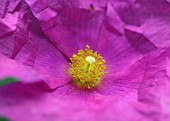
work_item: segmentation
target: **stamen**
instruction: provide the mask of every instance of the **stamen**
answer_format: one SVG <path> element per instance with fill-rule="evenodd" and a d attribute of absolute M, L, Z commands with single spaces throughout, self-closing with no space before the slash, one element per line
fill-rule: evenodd
<path fill-rule="evenodd" d="M 70 67 L 71 65 L 70 73 L 74 80 L 74 83 L 78 86 L 82 88 L 85 88 L 90 89 L 95 87 L 100 83 L 102 76 L 103 76 L 108 72 L 104 71 L 106 70 L 105 61 L 106 60 L 102 59 L 101 55 L 96 52 L 93 52 L 88 45 L 87 45 L 84 51 L 83 50 L 79 50 L 77 55 L 75 54 L 74 53 L 72 58 L 69 59 L 71 60 Z"/>

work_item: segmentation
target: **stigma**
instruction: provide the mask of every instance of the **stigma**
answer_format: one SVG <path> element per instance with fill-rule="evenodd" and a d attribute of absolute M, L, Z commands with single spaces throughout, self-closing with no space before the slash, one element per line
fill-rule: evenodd
<path fill-rule="evenodd" d="M 87 56 L 85 59 L 89 64 L 93 64 L 95 62 L 95 58 L 91 56 Z"/>
<path fill-rule="evenodd" d="M 69 63 L 71 67 L 70 69 L 70 73 L 74 81 L 74 84 L 79 87 L 82 88 L 90 89 L 94 88 L 99 85 L 101 81 L 103 76 L 107 73 L 106 70 L 105 60 L 101 57 L 101 55 L 97 53 L 97 52 L 90 49 L 90 46 L 86 45 L 86 46 L 85 50 L 78 50 L 78 52 L 77 54 L 73 54 L 72 58 L 70 58 L 71 63 Z"/>

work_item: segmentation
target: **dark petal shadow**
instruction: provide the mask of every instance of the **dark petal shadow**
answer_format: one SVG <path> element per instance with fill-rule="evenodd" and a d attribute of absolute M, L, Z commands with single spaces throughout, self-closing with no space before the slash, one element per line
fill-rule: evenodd
<path fill-rule="evenodd" d="M 117 29 L 110 25 L 108 21 L 106 19 L 105 25 L 106 29 L 115 34 L 115 35 L 122 36 L 123 34 Z"/>
<path fill-rule="evenodd" d="M 125 29 L 125 35 L 132 47 L 137 51 L 142 54 L 147 54 L 151 52 L 156 50 L 157 48 L 153 43 L 149 41 L 149 39 L 145 37 L 145 36 L 140 33 L 139 33 Z"/>
<path fill-rule="evenodd" d="M 12 83 L 8 85 L 6 85 L 2 87 L 0 87 L 0 107 L 1 107 L 5 106 L 10 105 L 10 106 L 24 103 L 25 101 L 34 100 L 38 100 L 42 99 L 45 93 L 49 91 L 49 87 L 42 81 L 40 82 L 30 84 L 16 83 Z"/>

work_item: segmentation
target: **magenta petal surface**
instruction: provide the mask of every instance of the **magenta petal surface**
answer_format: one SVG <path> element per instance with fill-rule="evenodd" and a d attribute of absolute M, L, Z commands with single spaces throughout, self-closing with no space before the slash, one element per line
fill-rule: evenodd
<path fill-rule="evenodd" d="M 146 56 L 142 61 L 146 63 L 146 70 L 143 78 L 139 89 L 138 90 L 138 100 L 143 103 L 148 105 L 157 106 L 155 107 L 160 108 L 160 112 L 159 110 L 160 115 L 161 116 L 158 116 L 163 118 L 160 120 L 166 121 L 170 120 L 169 105 L 170 100 L 169 95 L 170 95 L 169 91 L 170 87 L 169 70 L 169 58 L 170 56 L 168 55 L 169 51 L 162 51 L 164 50 L 155 52 L 151 55 Z M 143 108 L 139 109 L 137 110 L 143 111 Z"/>
<path fill-rule="evenodd" d="M 2 80 L 6 78 L 15 78 L 19 80 L 23 83 L 31 83 L 39 81 L 41 81 L 41 79 L 40 75 L 37 74 L 35 70 L 28 68 L 22 65 L 21 65 L 15 61 L 13 60 L 11 60 L 1 54 L 0 55 L 0 80 Z"/>
<path fill-rule="evenodd" d="M 14 0 L 2 0 L 0 3 L 0 53 L 4 54 L 0 56 L 0 79 L 11 77 L 17 78 L 26 83 L 14 83 L 0 87 L 0 115 L 6 116 L 13 121 L 97 121 L 170 121 L 169 104 L 170 103 L 169 92 L 170 86 L 169 82 L 170 70 L 170 43 L 169 39 L 170 27 L 170 5 L 168 0 L 85 0 Z M 107 70 L 108 74 L 103 77 L 100 84 L 95 88 L 90 90 L 77 88 L 72 83 L 69 72 L 69 58 L 80 49 L 84 49 L 87 43 L 92 49 L 98 52 L 106 61 Z"/>
<path fill-rule="evenodd" d="M 125 70 L 112 74 L 106 74 L 103 78 L 102 77 L 101 84 L 94 90 L 101 94 L 104 95 L 119 95 L 124 96 L 129 94 L 130 93 L 136 93 L 136 91 L 139 87 L 141 83 L 143 76 L 145 72 L 144 69 L 144 64 L 139 61 L 138 61 Z"/>
<path fill-rule="evenodd" d="M 0 20 L 1 31 L 0 32 L 0 49 L 1 47 L 0 51 L 4 53 L 6 55 L 10 56 L 12 52 L 13 51 L 9 48 L 13 48 L 13 40 L 16 27 L 18 19 L 18 15 L 19 17 L 18 13 L 13 14 L 9 14 L 9 13 L 5 15 L 5 18 L 1 19 Z"/>
<path fill-rule="evenodd" d="M 167 82 L 166 80 L 167 75 L 166 70 L 166 62 L 167 64 L 166 56 L 166 52 L 164 51 L 157 51 L 147 56 L 142 59 L 142 62 L 144 62 L 146 67 L 145 68 L 145 73 L 142 80 L 139 90 L 139 100 L 144 100 L 145 102 L 145 97 L 149 102 L 149 100 L 152 101 L 159 101 L 157 100 L 153 100 L 154 95 L 151 93 L 154 93 L 152 89 L 161 87 L 161 85 Z M 156 95 L 159 96 L 161 95 Z"/>
<path fill-rule="evenodd" d="M 170 22 L 170 14 L 168 15 L 163 16 L 165 17 L 152 17 L 152 18 L 147 20 L 142 26 L 143 27 L 141 27 L 145 36 L 153 43 L 158 47 L 168 47 L 170 46 L 169 37 L 170 29 L 169 31 L 170 24 L 169 20 Z M 170 5 L 169 8 L 170 10 Z"/>
<path fill-rule="evenodd" d="M 130 29 L 130 31 L 136 32 L 143 35 L 146 38 L 157 47 L 161 47 L 170 46 L 169 37 L 170 30 L 168 29 L 170 25 L 169 21 L 170 19 L 170 6 L 168 1 L 166 0 L 160 0 L 154 1 L 156 0 L 150 0 L 149 2 L 146 0 L 125 0 L 121 1 L 117 0 L 110 0 L 109 3 L 115 10 L 118 15 L 123 22 L 125 26 L 126 30 L 128 28 Z M 141 28 L 140 29 L 141 31 L 139 32 L 137 28 Z M 136 28 L 136 29 L 131 30 L 133 29 L 131 28 Z M 131 36 L 132 38 L 136 36 Z M 127 27 L 127 26 L 131 26 L 131 27 Z"/>
<path fill-rule="evenodd" d="M 97 52 L 101 54 L 102 57 L 106 60 L 106 64 L 108 73 L 112 73 L 113 74 L 120 71 L 127 69 L 128 67 L 134 63 L 144 55 L 140 53 L 134 50 L 134 49 L 126 39 L 122 36 L 120 36 L 116 35 L 105 26 L 102 29 L 100 36 L 100 41 L 99 45 L 97 49 Z"/>
<path fill-rule="evenodd" d="M 60 86 L 70 81 L 69 78 L 69 65 L 67 60 L 66 59 L 44 35 L 41 30 L 40 26 L 39 26 L 37 21 L 34 18 L 34 20 L 30 27 L 29 36 L 29 40 L 22 48 L 17 55 L 15 59 L 15 60 L 20 62 L 24 65 L 29 66 L 36 70 L 44 79 L 51 88 L 56 88 L 54 87 Z"/>
<path fill-rule="evenodd" d="M 32 14 L 27 6 L 23 0 L 22 5 L 20 0 L 13 1 L 3 0 L 0 12 L 2 15 L 0 19 L 0 25 L 2 29 L 1 28 L 0 35 L 0 51 L 7 56 L 12 58 L 16 58 L 15 57 L 20 50 L 23 45 L 28 41 L 28 32 L 27 30 L 32 19 Z"/>
<path fill-rule="evenodd" d="M 64 97 L 57 96 L 55 92 L 45 93 L 47 87 L 41 83 L 37 84 L 29 85 L 11 85 L 8 87 L 4 87 L 0 89 L 0 97 L 3 97 L 3 101 L 0 102 L 1 109 L 0 114 L 6 116 L 14 121 L 22 121 L 20 120 L 30 121 L 30 116 L 32 121 L 53 121 L 57 120 L 64 121 L 91 121 L 97 121 L 95 120 L 101 121 L 105 120 L 116 121 L 154 121 L 155 117 L 151 117 L 154 115 L 147 116 L 149 115 L 144 115 L 144 113 L 149 114 L 153 112 L 153 111 L 157 113 L 156 119 L 161 119 L 160 115 L 157 109 L 149 105 L 144 105 L 140 103 L 135 101 L 135 97 L 131 95 L 132 96 L 122 98 L 120 97 L 108 97 L 106 98 L 102 96 L 98 96 L 95 102 L 91 102 L 80 99 Z M 142 105 L 143 113 L 142 113 L 136 109 L 141 108 Z M 14 91 L 11 93 L 13 94 L 9 93 L 9 89 Z M 127 111 L 124 110 L 129 110 Z"/>
<path fill-rule="evenodd" d="M 23 1 L 24 2 L 18 1 L 12 1 L 8 2 L 4 2 L 3 4 L 6 8 L 6 13 L 4 13 L 4 17 L 0 19 L 0 23 L 2 23 L 2 31 L 0 31 L 0 34 L 2 34 L 2 39 L 0 36 L 0 52 L 9 57 L 16 60 L 16 61 L 20 62 L 24 65 L 31 67 L 39 73 L 49 85 L 52 88 L 56 88 L 54 87 L 59 86 L 68 82 L 69 74 L 68 63 L 67 61 L 59 51 L 53 45 L 44 34 L 42 31 L 38 21 L 35 18 L 30 10 L 28 5 Z M 13 14 L 10 12 L 14 12 Z"/>
<path fill-rule="evenodd" d="M 82 0 L 78 0 L 74 3 L 76 8 L 77 6 L 82 9 L 91 10 L 99 11 L 103 11 L 103 10 L 107 5 L 108 0 L 95 0 L 97 1 L 89 0 L 84 1 Z"/>
<path fill-rule="evenodd" d="M 34 2 L 32 2 L 28 0 L 27 2 L 30 6 L 31 9 L 33 13 L 40 22 L 44 33 L 55 45 L 58 49 L 59 49 L 69 58 L 74 54 L 72 53 L 77 53 L 77 50 L 82 49 L 88 44 L 89 45 L 95 50 L 98 42 L 99 42 L 98 35 L 100 34 L 100 30 L 104 17 L 104 10 L 102 11 L 85 10 L 81 8 L 78 8 L 71 4 L 72 3 L 70 0 L 70 4 L 63 3 L 57 2 L 53 4 L 51 4 L 47 2 L 40 1 Z"/>
<path fill-rule="evenodd" d="M 131 94 L 136 94 L 137 89 L 138 89 L 141 84 L 145 71 L 145 64 L 140 61 L 138 61 L 136 62 L 125 70 L 123 70 L 119 72 L 112 74 L 114 73 L 110 73 L 106 74 L 102 79 L 101 77 L 101 81 L 99 85 L 93 89 L 89 90 L 90 89 L 85 89 L 77 88 L 74 83 L 71 82 L 56 89 L 56 95 L 63 95 L 70 96 L 74 98 L 78 98 L 82 99 L 87 100 L 95 99 L 97 95 L 108 96 L 115 96 L 113 97 L 121 96 L 125 96 Z"/>

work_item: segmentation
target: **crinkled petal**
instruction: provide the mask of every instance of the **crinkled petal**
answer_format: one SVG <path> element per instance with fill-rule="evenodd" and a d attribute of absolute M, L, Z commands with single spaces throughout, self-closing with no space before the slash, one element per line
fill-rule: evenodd
<path fill-rule="evenodd" d="M 169 42 L 170 36 L 170 29 L 169 31 L 170 23 L 170 17 L 169 17 L 170 15 L 166 15 L 162 17 L 152 17 L 145 22 L 142 26 L 143 33 L 151 42 L 155 44 L 155 46 L 160 47 L 158 48 L 163 47 L 169 47 L 170 45 L 170 40 Z M 169 7 L 170 9 L 170 4 Z"/>
<path fill-rule="evenodd" d="M 1 5 L 5 7 L 4 10 L 3 10 L 0 11 L 3 15 L 0 19 L 0 25 L 2 29 L 1 30 L 3 31 L 0 31 L 0 51 L 7 56 L 12 58 L 16 58 L 15 57 L 21 48 L 28 40 L 28 32 L 27 30 L 30 23 L 33 17 L 31 12 L 23 0 L 22 2 L 18 0 L 16 1 L 11 1 L 5 0 L 6 2 Z M 22 9 L 19 9 L 20 8 Z"/>
<path fill-rule="evenodd" d="M 129 38 L 126 32 L 130 30 L 131 31 L 139 35 L 140 33 L 141 35 L 141 37 L 149 40 L 153 45 L 157 47 L 161 47 L 170 46 L 169 37 L 170 29 L 169 31 L 170 21 L 170 5 L 168 1 L 164 0 L 156 0 L 158 1 L 152 0 L 148 2 L 147 0 L 134 0 L 120 1 L 116 0 L 112 1 L 112 0 L 108 2 L 115 10 L 120 18 L 124 23 L 125 27 L 125 34 L 127 37 L 128 40 Z M 138 43 L 136 42 L 141 38 L 136 38 L 135 34 L 133 35 L 131 35 L 131 39 L 136 39 L 134 43 Z M 138 31 L 140 28 L 140 32 Z"/>
<path fill-rule="evenodd" d="M 76 8 L 77 6 L 83 9 L 90 10 L 94 11 L 93 10 L 97 11 L 95 10 L 99 11 L 103 11 L 103 8 L 104 10 L 107 5 L 108 0 L 96 0 L 98 1 L 90 0 L 85 0 L 87 1 L 80 0 L 76 0 L 78 1 L 74 2 Z"/>
<path fill-rule="evenodd" d="M 122 21 L 123 19 L 124 23 L 131 25 L 139 26 L 143 24 L 146 20 L 153 16 L 161 18 L 161 17 L 165 17 L 170 14 L 170 4 L 165 0 L 160 0 L 154 1 L 156 0 L 150 0 L 149 2 L 146 0 L 121 0 L 123 1 L 115 0 L 110 0 L 109 3 L 110 4 L 114 7 L 121 19 Z"/>
<path fill-rule="evenodd" d="M 142 80 L 139 90 L 139 100 L 145 99 L 145 97 L 147 97 L 146 99 L 151 101 L 159 101 L 157 100 L 153 100 L 153 95 L 151 95 L 148 93 L 152 92 L 151 93 L 153 92 L 148 90 L 148 89 L 153 88 L 157 86 L 161 86 L 161 83 L 166 83 L 161 79 L 166 77 L 166 53 L 163 51 L 157 51 L 145 57 L 141 60 L 144 64 L 145 62 L 145 73 Z M 145 93 L 146 91 L 149 95 L 145 95 L 147 94 Z M 159 83 L 160 81 L 160 85 Z"/>
<path fill-rule="evenodd" d="M 158 116 L 163 118 L 160 120 L 166 121 L 170 120 L 169 105 L 170 100 L 169 95 L 170 95 L 169 91 L 170 87 L 170 81 L 168 68 L 169 68 L 169 56 L 166 54 L 170 52 L 169 51 L 165 52 L 167 51 L 160 50 L 155 52 L 151 55 L 146 56 L 146 57 L 141 61 L 146 63 L 145 68 L 145 73 L 143 78 L 139 89 L 138 90 L 138 100 L 144 104 L 149 105 L 155 106 L 159 109 L 160 109 L 158 113 L 159 113 L 160 116 Z M 143 112 L 144 107 L 140 109 L 138 108 L 139 111 Z M 154 112 L 154 117 L 157 117 L 155 116 L 159 115 Z"/>
<path fill-rule="evenodd" d="M 140 53 L 145 55 L 151 52 L 156 50 L 157 48 L 157 46 L 152 43 L 147 37 L 145 37 L 143 33 L 138 32 L 138 28 L 133 27 L 135 26 L 130 26 L 128 30 L 127 27 L 124 32 L 125 32 L 125 35 L 128 41 L 135 50 Z"/>
<path fill-rule="evenodd" d="M 105 12 L 104 11 L 86 10 L 76 7 L 74 7 L 70 2 L 72 1 L 66 3 L 64 2 L 58 2 L 51 4 L 47 2 L 39 1 L 31 2 L 33 1 L 27 0 L 27 2 L 30 6 L 31 9 L 33 13 L 40 22 L 43 30 L 45 34 L 52 42 L 59 49 L 69 58 L 80 49 L 83 49 L 86 45 L 87 44 L 89 45 L 95 50 L 97 46 L 98 40 L 99 42 L 98 36 L 100 33 L 100 27 L 101 27 Z"/>
<path fill-rule="evenodd" d="M 41 81 L 41 79 L 40 75 L 37 74 L 35 70 L 29 68 L 22 65 L 21 65 L 15 61 L 13 60 L 11 60 L 1 54 L 0 55 L 0 81 L 7 78 L 15 78 L 21 81 L 23 82 L 21 83 L 31 83 L 39 81 Z"/>
<path fill-rule="evenodd" d="M 107 74 L 102 78 L 101 83 L 95 90 L 99 93 L 103 95 L 117 95 L 124 96 L 129 94 L 130 93 L 136 93 L 137 90 L 140 85 L 141 82 L 144 74 L 144 64 L 140 62 L 142 61 L 138 61 L 131 66 L 125 70 L 124 70 L 120 72 Z"/>
<path fill-rule="evenodd" d="M 15 60 L 20 62 L 24 65 L 29 66 L 36 70 L 44 79 L 51 88 L 56 88 L 54 87 L 60 86 L 70 81 L 69 78 L 69 65 L 67 60 L 66 59 L 54 46 L 44 35 L 36 19 L 33 20 L 35 21 L 32 21 L 29 32 L 29 40 L 22 48 L 17 55 L 15 59 Z"/>
<path fill-rule="evenodd" d="M 97 49 L 97 52 L 101 54 L 101 55 L 106 61 L 106 65 L 108 73 L 112 73 L 113 74 L 117 72 L 119 72 L 128 68 L 128 67 L 134 63 L 143 56 L 142 54 L 137 51 L 134 50 L 134 49 L 126 39 L 122 36 L 120 36 L 116 35 L 105 26 L 103 26 L 100 36 L 100 41 L 99 45 Z"/>
<path fill-rule="evenodd" d="M 153 50 L 157 48 L 165 47 L 169 47 L 170 45 L 169 39 L 169 35 L 170 31 L 169 32 L 170 22 L 170 17 L 166 16 L 162 17 L 157 17 L 153 16 L 146 20 L 144 24 L 139 27 L 140 26 L 126 25 L 125 28 L 125 34 L 127 38 L 132 44 L 132 46 L 138 44 L 143 43 L 142 45 L 145 47 L 141 48 L 137 48 L 141 51 L 142 49 L 149 52 L 149 48 L 151 51 L 151 49 Z M 148 47 L 149 44 L 152 47 Z M 145 49 L 142 48 L 146 47 L 145 48 Z M 139 46 L 135 47 L 136 48 Z M 137 42 L 138 41 L 140 42 Z"/>
<path fill-rule="evenodd" d="M 1 19 L 4 30 L 4 31 L 0 32 L 2 33 L 2 37 L 0 41 L 0 51 L 7 56 L 20 62 L 24 65 L 29 66 L 30 66 L 44 77 L 44 80 L 48 83 L 51 88 L 56 88 L 54 87 L 59 86 L 68 82 L 69 80 L 69 76 L 68 61 L 63 56 L 44 35 L 38 22 L 34 17 L 31 12 L 27 4 L 23 1 L 22 2 L 16 1 L 13 3 L 11 0 L 8 4 L 6 13 L 4 14 L 4 18 Z M 18 4 L 20 4 L 20 6 L 18 9 Z M 11 34 L 6 34 L 6 33 L 10 33 Z M 10 13 L 13 12 L 15 13 Z"/>
<path fill-rule="evenodd" d="M 125 98 L 117 97 L 105 97 L 99 96 L 97 100 L 94 102 L 87 101 L 80 99 L 65 97 L 57 96 L 55 92 L 48 93 L 44 93 L 46 90 L 46 86 L 41 83 L 37 84 L 29 85 L 18 85 L 14 84 L 7 87 L 0 88 L 0 97 L 3 97 L 3 99 L 0 103 L 1 109 L 0 114 L 14 121 L 19 121 L 23 120 L 28 121 L 54 121 L 58 120 L 65 121 L 92 121 L 97 121 L 95 120 L 101 121 L 105 120 L 110 121 L 132 121 L 130 120 L 137 121 L 154 121 L 155 117 L 151 113 L 149 116 L 144 114 L 146 111 L 146 113 L 158 112 L 158 109 L 151 106 L 149 108 L 148 105 L 143 105 L 135 101 L 133 96 Z M 142 113 L 136 109 L 142 107 L 144 109 Z M 159 114 L 157 118 L 161 119 Z M 12 93 L 9 93 L 11 89 Z"/>
<path fill-rule="evenodd" d="M 125 24 L 121 19 L 117 12 L 114 8 L 109 2 L 107 5 L 107 7 L 106 14 L 104 24 L 107 29 L 114 34 L 119 36 L 123 36 L 123 33 Z"/>
<path fill-rule="evenodd" d="M 20 32 L 14 36 L 8 41 L 2 40 L 0 46 L 4 47 L 0 51 L 4 54 L 15 59 L 17 62 L 10 60 L 8 61 L 16 63 L 20 62 L 24 65 L 29 67 L 29 71 L 35 69 L 46 82 L 33 83 L 32 85 L 28 85 L 20 83 L 7 85 L 0 88 L 0 108 L 1 106 L 0 114 L 15 121 L 52 121 L 59 120 L 66 121 L 87 120 L 91 121 L 96 120 L 101 121 L 105 120 L 118 121 L 169 121 L 169 60 L 169 49 L 165 52 L 162 50 L 154 51 L 160 47 L 169 46 L 169 28 L 169 3 L 165 0 L 152 1 L 142 0 L 110 0 L 105 8 L 105 2 L 101 9 L 101 4 L 94 1 L 74 1 L 70 0 L 66 1 L 42 0 L 25 0 L 30 5 L 23 8 L 22 12 L 19 12 L 19 20 L 18 25 L 20 27 L 15 30 Z M 103 79 L 101 84 L 97 89 L 88 91 L 82 91 L 70 84 L 68 58 L 79 49 L 84 49 L 86 44 L 90 45 L 93 50 L 97 50 L 105 59 L 108 73 Z M 17 0 L 13 6 L 10 1 L 3 1 L 0 13 L 4 13 L 4 18 L 18 10 Z M 4 23 L 0 21 L 5 32 L 10 33 L 13 27 L 10 22 Z M 83 94 L 89 96 L 92 101 L 88 100 L 84 100 Z M 53 90 L 47 90 L 47 83 Z M 138 99 L 136 99 L 136 90 L 138 87 Z M 14 39 L 15 41 L 11 45 L 10 41 Z M 2 66 L 8 66 L 2 62 Z M 20 77 L 23 81 L 26 78 Z M 14 64 L 8 68 L 13 68 Z M 10 18 L 16 17 L 12 15 Z M 112 96 L 109 94 L 117 94 Z M 37 18 L 36 20 L 33 15 Z"/>

